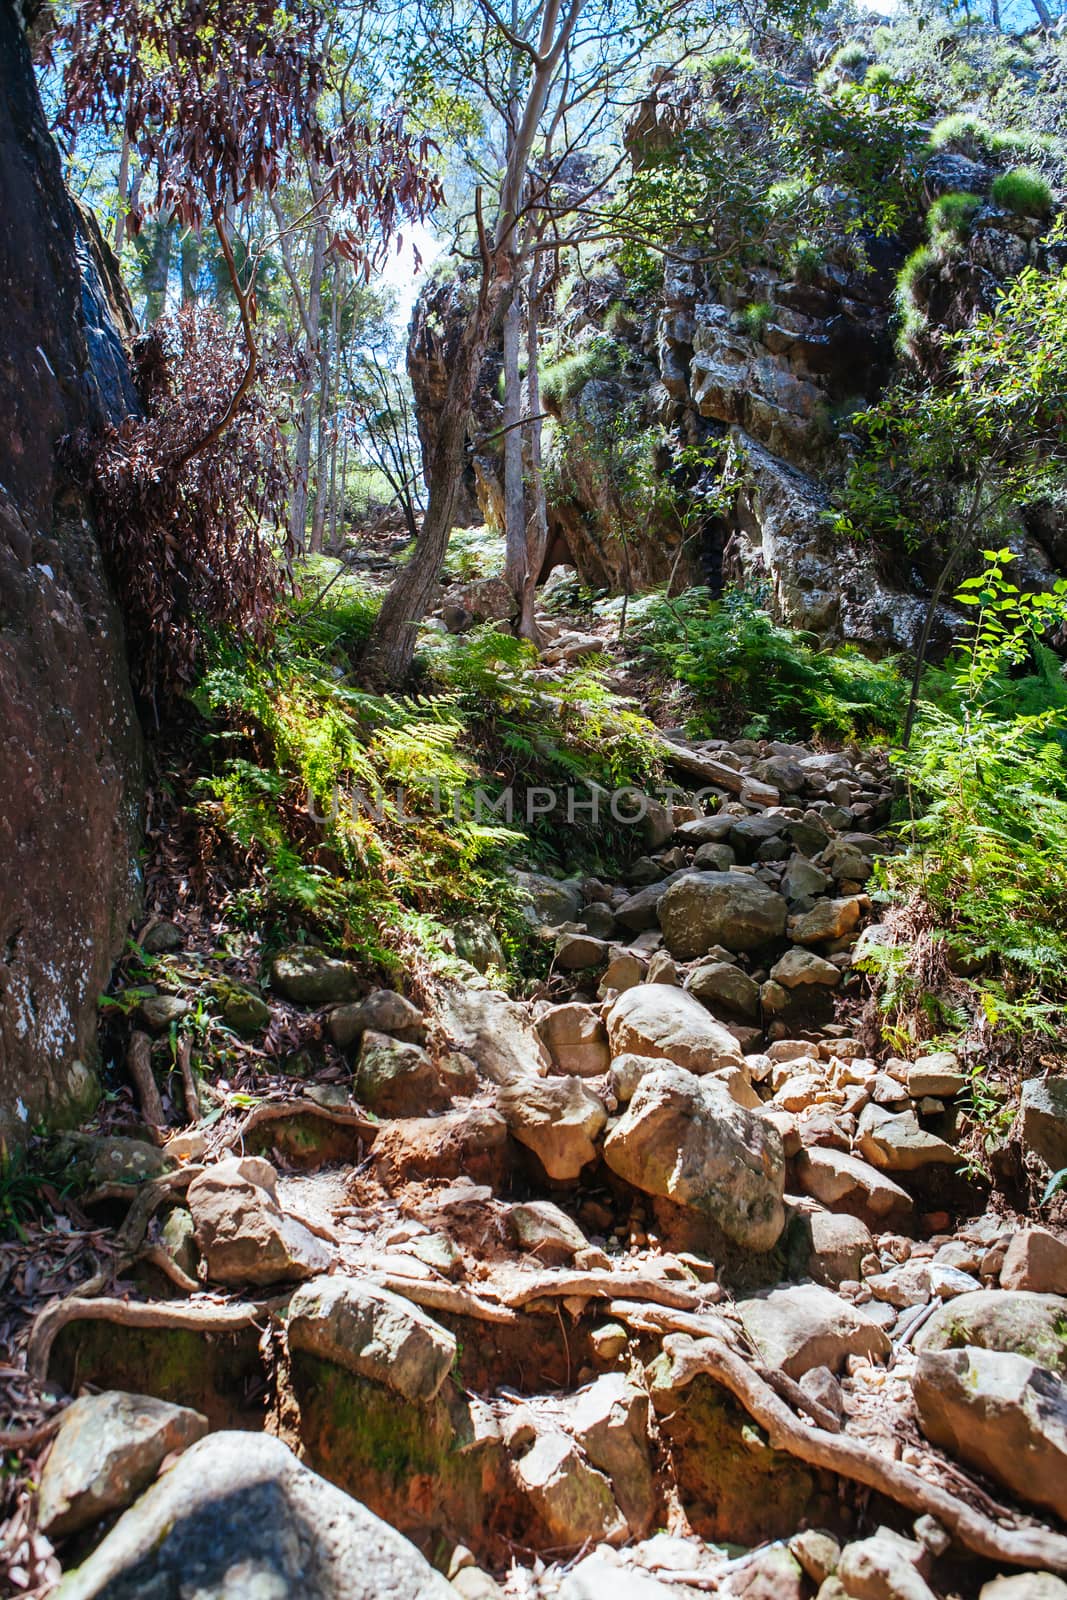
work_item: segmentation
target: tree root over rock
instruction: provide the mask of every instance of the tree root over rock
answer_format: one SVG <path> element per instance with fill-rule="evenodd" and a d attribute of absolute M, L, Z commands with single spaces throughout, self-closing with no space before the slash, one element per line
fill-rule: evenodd
<path fill-rule="evenodd" d="M 772 1445 L 813 1466 L 862 1484 L 913 1511 L 934 1516 L 964 1547 L 987 1559 L 1028 1568 L 1067 1573 L 1067 1538 L 1037 1524 L 1026 1524 L 1006 1507 L 1000 1509 L 998 1522 L 896 1460 L 886 1459 L 858 1440 L 801 1422 L 752 1364 L 715 1337 L 693 1338 L 689 1332 L 667 1334 L 662 1347 L 672 1357 L 680 1386 L 702 1373 L 729 1390 L 767 1434 Z M 648 1315 L 645 1307 L 616 1301 L 611 1307 L 612 1314 L 642 1332 L 661 1332 L 663 1318 Z M 988 1499 L 975 1485 L 975 1496 Z"/>
<path fill-rule="evenodd" d="M 264 1301 L 223 1303 L 211 1302 L 152 1301 L 138 1302 L 103 1296 L 73 1295 L 47 1306 L 34 1323 L 27 1349 L 27 1369 L 31 1376 L 43 1380 L 46 1376 L 53 1343 L 63 1327 L 75 1321 L 105 1321 L 117 1325 L 143 1328 L 172 1329 L 209 1333 L 225 1333 L 260 1324 L 264 1318 L 288 1303 L 290 1292 Z"/>

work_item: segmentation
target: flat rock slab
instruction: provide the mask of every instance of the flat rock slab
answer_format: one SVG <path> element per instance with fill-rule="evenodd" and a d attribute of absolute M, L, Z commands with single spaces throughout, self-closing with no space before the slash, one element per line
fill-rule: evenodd
<path fill-rule="evenodd" d="M 759 1296 L 738 1302 L 737 1308 L 748 1335 L 766 1366 L 782 1371 L 796 1380 L 816 1366 L 839 1372 L 847 1356 L 853 1354 L 882 1360 L 890 1353 L 890 1341 L 881 1327 L 861 1311 L 827 1289 L 813 1284 L 780 1287 Z"/>
<path fill-rule="evenodd" d="M 966 1346 L 1019 1354 L 1067 1378 L 1067 1299 L 1056 1295 L 1004 1290 L 980 1290 L 962 1295 L 937 1310 L 916 1337 L 916 1349 L 936 1351 Z"/>
<path fill-rule="evenodd" d="M 194 1596 L 222 1600 L 455 1600 L 454 1591 L 409 1542 L 359 1503 L 309 1470 L 276 1438 L 244 1432 L 216 1432 L 192 1446 L 166 1475 L 129 1509 L 88 1559 L 61 1584 L 60 1600 L 188 1600 Z"/>
<path fill-rule="evenodd" d="M 393 1389 L 407 1400 L 426 1403 L 436 1397 L 457 1355 L 456 1338 L 410 1301 L 365 1281 L 340 1275 L 317 1279 L 298 1288 L 290 1302 L 287 1329 L 290 1349 L 307 1351 Z"/>
<path fill-rule="evenodd" d="M 192 1445 L 208 1431 L 208 1420 L 198 1412 L 147 1396 L 110 1391 L 77 1399 L 65 1413 L 41 1476 L 38 1519 L 41 1530 L 53 1538 L 67 1535 L 88 1526 L 107 1513 L 124 1508 L 152 1481 L 165 1457 Z"/>

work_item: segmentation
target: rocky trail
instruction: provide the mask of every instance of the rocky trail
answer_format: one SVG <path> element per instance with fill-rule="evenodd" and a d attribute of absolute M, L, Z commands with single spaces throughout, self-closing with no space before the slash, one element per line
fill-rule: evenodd
<path fill-rule="evenodd" d="M 140 935 L 164 976 L 130 996 L 129 1066 L 140 1109 L 121 1101 L 105 1127 L 68 1137 L 87 1184 L 59 1227 L 0 1248 L 7 1337 L 19 1359 L 2 1374 L 11 1428 L 1 1442 L 37 1456 L 39 1496 L 19 1501 L 5 1529 L 15 1592 L 48 1593 L 62 1561 L 65 1595 L 335 1596 L 376 1595 L 691 1600 L 711 1594 L 825 1600 L 1052 1600 L 1067 1587 L 1067 1345 L 1067 1241 L 1026 1218 L 1027 1170 L 1067 1165 L 1067 1112 L 1050 1081 L 1028 1080 L 1017 1120 L 1018 1173 L 992 1191 L 974 1156 L 983 1134 L 970 1063 L 942 1050 L 907 1060 L 876 1048 L 860 961 L 876 914 L 866 888 L 877 854 L 888 850 L 892 780 L 876 755 L 743 740 L 696 743 L 665 733 L 680 800 L 647 808 L 639 853 L 620 882 L 518 873 L 530 921 L 554 950 L 550 975 L 531 1001 L 492 988 L 492 936 L 468 923 L 456 943 L 468 962 L 414 996 L 372 987 L 353 965 L 309 944 L 275 953 L 262 984 L 215 972 L 216 1021 L 249 1052 L 233 1081 L 199 1080 L 178 1060 L 186 1103 L 163 1102 L 151 1065 L 152 1046 L 188 1008 L 188 972 L 212 969 L 210 924 L 155 918 Z M 299 1042 L 311 1027 L 325 1054 L 274 1073 L 252 1045 L 267 1032 Z M 604 638 L 548 618 L 543 678 Z M 471 588 L 442 602 L 440 626 L 466 625 Z"/>

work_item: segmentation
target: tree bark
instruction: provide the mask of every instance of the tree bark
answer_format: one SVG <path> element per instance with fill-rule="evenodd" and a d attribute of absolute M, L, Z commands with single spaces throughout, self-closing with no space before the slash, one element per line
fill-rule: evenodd
<path fill-rule="evenodd" d="M 536 257 L 529 276 L 527 302 L 527 402 L 529 421 L 528 468 L 529 488 L 529 518 L 526 531 L 526 571 L 522 590 L 519 626 L 519 635 L 538 645 L 540 640 L 534 617 L 537 584 L 548 547 L 547 505 L 543 469 L 543 424 L 538 364 L 539 350 L 538 345 L 541 284 L 541 264 Z"/>
<path fill-rule="evenodd" d="M 505 564 L 503 576 L 517 599 L 522 595 L 527 571 L 526 526 L 522 450 L 522 390 L 520 369 L 521 306 L 517 282 L 514 286 L 503 318 L 503 368 L 504 390 L 503 426 Z"/>
<path fill-rule="evenodd" d="M 311 449 L 314 408 L 310 374 L 301 400 L 301 408 L 296 430 L 296 447 L 294 453 L 294 478 L 290 507 L 289 530 L 293 548 L 300 553 L 306 548 Z M 319 222 L 314 230 L 304 329 L 310 356 L 314 356 L 321 314 L 321 294 L 325 263 L 326 228 Z"/>

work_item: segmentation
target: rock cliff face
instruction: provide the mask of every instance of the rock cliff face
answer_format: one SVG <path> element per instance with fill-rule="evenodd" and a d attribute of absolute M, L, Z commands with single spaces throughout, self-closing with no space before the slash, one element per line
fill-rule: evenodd
<path fill-rule="evenodd" d="M 39 1116 L 57 1116 L 92 1090 L 83 1062 L 91 1050 L 96 1001 L 121 940 L 135 895 L 141 740 L 127 677 L 120 618 L 111 599 L 92 528 L 57 462 L 57 442 L 74 428 L 123 415 L 135 404 L 117 320 L 124 314 L 100 239 L 64 189 L 58 157 L 39 103 L 28 50 L 11 0 L 0 0 L 0 295 L 5 312 L 0 332 L 0 413 L 6 423 L 0 453 L 0 1133 L 17 1132 Z"/>

